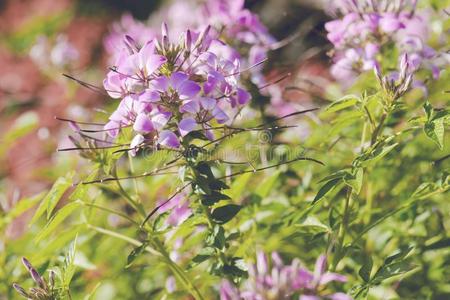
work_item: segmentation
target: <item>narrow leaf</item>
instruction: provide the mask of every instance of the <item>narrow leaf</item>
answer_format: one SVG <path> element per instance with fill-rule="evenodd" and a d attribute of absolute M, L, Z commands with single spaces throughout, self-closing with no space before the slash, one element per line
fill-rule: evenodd
<path fill-rule="evenodd" d="M 60 224 L 75 210 L 79 207 L 81 206 L 81 202 L 76 201 L 78 202 L 73 202 L 68 204 L 59 210 L 54 216 L 47 224 L 41 232 L 36 236 L 35 241 L 38 242 L 40 241 L 52 233 L 58 226 Z"/>
<path fill-rule="evenodd" d="M 214 222 L 221 224 L 227 223 L 229 221 L 240 211 L 242 207 L 240 205 L 230 204 L 228 205 L 222 206 L 214 209 L 212 212 L 211 216 Z"/>
<path fill-rule="evenodd" d="M 333 179 L 324 184 L 319 190 L 312 203 L 313 204 L 317 203 L 320 200 L 329 192 L 333 189 L 341 182 L 342 178 L 337 178 Z"/>

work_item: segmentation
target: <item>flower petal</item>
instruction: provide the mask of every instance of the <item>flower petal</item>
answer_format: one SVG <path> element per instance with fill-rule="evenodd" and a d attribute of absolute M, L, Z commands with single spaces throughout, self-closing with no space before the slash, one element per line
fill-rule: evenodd
<path fill-rule="evenodd" d="M 173 72 L 170 78 L 170 85 L 177 91 L 181 84 L 187 80 L 188 80 L 188 75 L 182 72 Z"/>
<path fill-rule="evenodd" d="M 188 117 L 181 120 L 178 127 L 179 127 L 180 134 L 184 137 L 185 136 L 190 132 L 194 130 L 197 125 L 197 123 L 194 118 L 192 118 Z"/>
<path fill-rule="evenodd" d="M 184 100 L 193 98 L 195 96 L 199 93 L 201 89 L 199 85 L 192 81 L 188 80 L 185 80 L 177 89 L 180 99 Z"/>
<path fill-rule="evenodd" d="M 170 112 L 158 112 L 152 116 L 151 119 L 154 126 L 158 131 L 162 129 L 168 122 L 170 119 L 172 115 Z"/>
<path fill-rule="evenodd" d="M 179 110 L 183 113 L 188 112 L 194 114 L 200 111 L 200 106 L 198 100 L 187 100 L 189 101 L 184 101 L 182 106 L 181 106 Z"/>
<path fill-rule="evenodd" d="M 177 136 L 172 131 L 168 130 L 164 130 L 160 132 L 159 136 L 158 143 L 164 146 L 171 148 L 178 148 L 180 147 L 180 143 Z"/>
<path fill-rule="evenodd" d="M 138 115 L 137 116 L 133 126 L 133 129 L 138 132 L 143 133 L 148 133 L 154 130 L 154 127 L 152 122 L 149 117 L 145 114 L 142 113 Z"/>
<path fill-rule="evenodd" d="M 144 141 L 145 139 L 141 134 L 137 134 L 132 140 L 130 144 L 130 148 L 132 149 L 127 152 L 132 156 L 136 156 L 137 150 L 138 150 L 137 147 L 141 145 Z"/>

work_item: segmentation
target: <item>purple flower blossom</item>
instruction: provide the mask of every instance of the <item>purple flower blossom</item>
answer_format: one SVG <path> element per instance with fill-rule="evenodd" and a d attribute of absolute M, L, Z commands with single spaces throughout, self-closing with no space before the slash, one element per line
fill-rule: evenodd
<path fill-rule="evenodd" d="M 256 259 L 256 265 L 248 265 L 249 279 L 245 281 L 239 290 L 227 281 L 223 281 L 221 285 L 220 294 L 221 300 L 234 300 L 241 299 L 248 300 L 271 299 L 292 299 L 295 295 L 307 300 L 316 299 L 328 299 L 351 300 L 351 297 L 343 293 L 331 293 L 323 292 L 323 287 L 333 281 L 346 282 L 345 276 L 326 271 L 326 257 L 323 255 L 318 258 L 314 272 L 311 272 L 307 269 L 301 266 L 299 260 L 295 259 L 291 265 L 284 265 L 282 260 L 276 252 L 272 253 L 271 258 L 271 265 L 265 253 L 259 252 Z"/>
<path fill-rule="evenodd" d="M 166 225 L 177 226 L 184 222 L 192 213 L 192 211 L 189 207 L 189 201 L 185 200 L 186 195 L 180 194 L 175 197 L 170 201 L 162 206 L 157 212 L 162 213 L 170 211 L 168 218 L 166 220 Z M 160 205 L 166 201 L 164 198 L 158 205 Z"/>
<path fill-rule="evenodd" d="M 249 103 L 250 94 L 239 86 L 240 60 L 231 55 L 229 60 L 218 53 L 235 53 L 231 47 L 215 39 L 210 33 L 210 26 L 205 27 L 201 32 L 187 31 L 181 34 L 181 42 L 175 43 L 170 42 L 168 25 L 163 24 L 161 40 L 154 39 L 146 42 L 142 47 L 130 36 L 125 37 L 125 46 L 117 56 L 116 64 L 107 75 L 104 84 L 105 89 L 112 98 L 121 99 L 118 107 L 111 115 L 105 129 L 111 137 L 116 137 L 121 127 L 129 126 L 139 135 L 132 142 L 133 146 L 130 154 L 135 155 L 136 146 L 148 144 L 177 149 L 182 145 L 181 140 L 193 130 L 203 130 L 206 136 L 211 136 L 207 129 L 213 126 L 213 122 L 224 123 L 230 119 L 229 114 L 233 109 Z"/>
<path fill-rule="evenodd" d="M 336 19 L 324 24 L 328 34 L 328 38 L 333 44 L 335 49 L 333 57 L 334 64 L 331 70 L 333 76 L 343 82 L 350 82 L 360 73 L 381 64 L 381 56 L 387 52 L 392 51 L 392 47 L 397 47 L 401 53 L 407 53 L 414 62 L 410 67 L 416 70 L 423 68 L 430 70 L 434 78 L 438 78 L 439 74 L 438 57 L 435 51 L 425 44 L 429 38 L 430 24 L 427 13 L 416 9 L 416 1 L 400 1 L 397 6 L 396 1 L 374 0 L 339 0 L 336 4 L 334 13 L 338 15 Z"/>

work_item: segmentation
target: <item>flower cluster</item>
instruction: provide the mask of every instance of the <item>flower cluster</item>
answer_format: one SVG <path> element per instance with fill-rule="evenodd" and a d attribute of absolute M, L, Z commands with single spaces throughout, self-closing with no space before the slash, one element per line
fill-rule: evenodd
<path fill-rule="evenodd" d="M 235 287 L 228 281 L 224 281 L 221 286 L 220 294 L 221 300 L 234 300 L 243 299 L 248 300 L 293 299 L 294 296 L 300 297 L 300 300 L 318 300 L 322 299 L 343 300 L 347 300 L 352 299 L 348 295 L 341 293 L 328 294 L 324 293 L 324 286 L 330 282 L 335 281 L 345 282 L 346 278 L 344 276 L 326 271 L 326 256 L 322 255 L 317 260 L 314 272 L 302 267 L 299 260 L 295 259 L 291 265 L 285 265 L 278 254 L 274 252 L 271 256 L 272 260 L 272 267 L 270 270 L 268 259 L 262 251 L 257 254 L 256 265 L 248 265 L 249 277 L 240 290 Z"/>
<path fill-rule="evenodd" d="M 40 299 L 47 300 L 56 299 L 55 294 L 54 288 L 55 282 L 55 272 L 50 271 L 48 284 L 44 279 L 36 270 L 26 258 L 22 258 L 22 262 L 23 264 L 30 274 L 33 281 L 39 286 L 31 288 L 27 291 L 22 287 L 16 283 L 13 284 L 13 288 L 22 296 L 28 299 Z"/>
<path fill-rule="evenodd" d="M 416 0 L 400 1 L 378 0 L 342 0 L 338 2 L 338 13 L 343 16 L 325 24 L 328 39 L 333 43 L 335 50 L 333 57 L 335 62 L 331 69 L 332 74 L 339 80 L 346 81 L 353 78 L 362 71 L 371 70 L 382 63 L 381 58 L 396 48 L 402 53 L 408 53 L 410 58 L 410 72 L 423 68 L 431 70 L 434 78 L 438 78 L 440 71 L 436 61 L 437 55 L 435 50 L 426 44 L 430 29 L 426 14 L 416 8 Z"/>
<path fill-rule="evenodd" d="M 245 104 L 250 100 L 250 94 L 239 86 L 240 64 L 239 60 L 229 60 L 222 57 L 220 51 L 226 50 L 230 47 L 211 36 L 209 25 L 201 32 L 186 31 L 182 35 L 178 43 L 171 43 L 167 26 L 163 23 L 161 39 L 153 39 L 141 46 L 131 36 L 126 36 L 126 47 L 119 55 L 115 64 L 104 81 L 104 88 L 112 98 L 121 99 L 117 109 L 110 117 L 105 127 L 110 136 L 116 137 L 121 127 L 132 127 L 136 134 L 131 143 L 131 148 L 136 149 L 144 144 L 177 149 L 181 146 L 181 139 L 194 130 L 199 130 L 211 139 L 210 129 L 215 121 L 221 125 L 230 119 L 229 110 Z"/>

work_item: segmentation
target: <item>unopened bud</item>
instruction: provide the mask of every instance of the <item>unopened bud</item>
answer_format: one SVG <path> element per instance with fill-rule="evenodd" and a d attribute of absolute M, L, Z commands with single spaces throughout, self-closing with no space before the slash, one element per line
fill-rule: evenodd
<path fill-rule="evenodd" d="M 24 288 L 23 288 L 19 285 L 15 283 L 13 283 L 13 288 L 22 296 L 26 298 L 30 298 L 30 297 L 27 292 L 26 292 Z"/>
<path fill-rule="evenodd" d="M 39 286 L 40 287 L 44 289 L 46 288 L 46 285 L 44 281 L 37 271 L 34 269 L 33 268 L 30 272 L 32 278 Z"/>
<path fill-rule="evenodd" d="M 170 50 L 167 48 L 171 45 L 170 44 L 168 36 L 163 36 L 162 39 L 162 49 L 164 54 L 167 50 Z"/>
<path fill-rule="evenodd" d="M 25 267 L 26 267 L 29 272 L 31 272 L 32 269 L 33 271 L 33 268 L 30 262 L 24 257 L 22 257 L 22 262 Z"/>
<path fill-rule="evenodd" d="M 405 93 L 408 91 L 411 86 L 413 79 L 413 74 L 410 74 L 406 79 L 403 84 L 402 87 L 402 92 Z"/>
<path fill-rule="evenodd" d="M 376 63 L 374 67 L 374 71 L 375 75 L 380 83 L 382 82 L 382 75 L 380 67 L 378 63 Z"/>
<path fill-rule="evenodd" d="M 50 270 L 49 273 L 49 283 L 50 287 L 52 287 L 53 288 L 55 284 L 55 279 L 56 273 L 52 270 Z"/>
<path fill-rule="evenodd" d="M 137 44 L 134 39 L 130 36 L 129 35 L 125 35 L 125 41 L 124 41 L 127 48 L 130 52 L 130 54 L 132 54 L 138 52 L 138 48 Z"/>
<path fill-rule="evenodd" d="M 196 48 L 196 49 L 201 46 L 204 41 L 205 37 L 207 36 L 210 30 L 211 26 L 209 24 L 200 34 L 197 39 L 196 44 L 195 42 L 194 48 Z"/>
<path fill-rule="evenodd" d="M 165 36 L 169 37 L 169 33 L 167 24 L 164 21 L 161 26 L 161 30 L 163 38 Z"/>
<path fill-rule="evenodd" d="M 186 32 L 185 37 L 185 41 L 184 39 L 185 45 L 184 45 L 185 47 L 185 51 L 190 52 L 192 43 L 192 39 L 190 30 L 188 29 Z"/>

